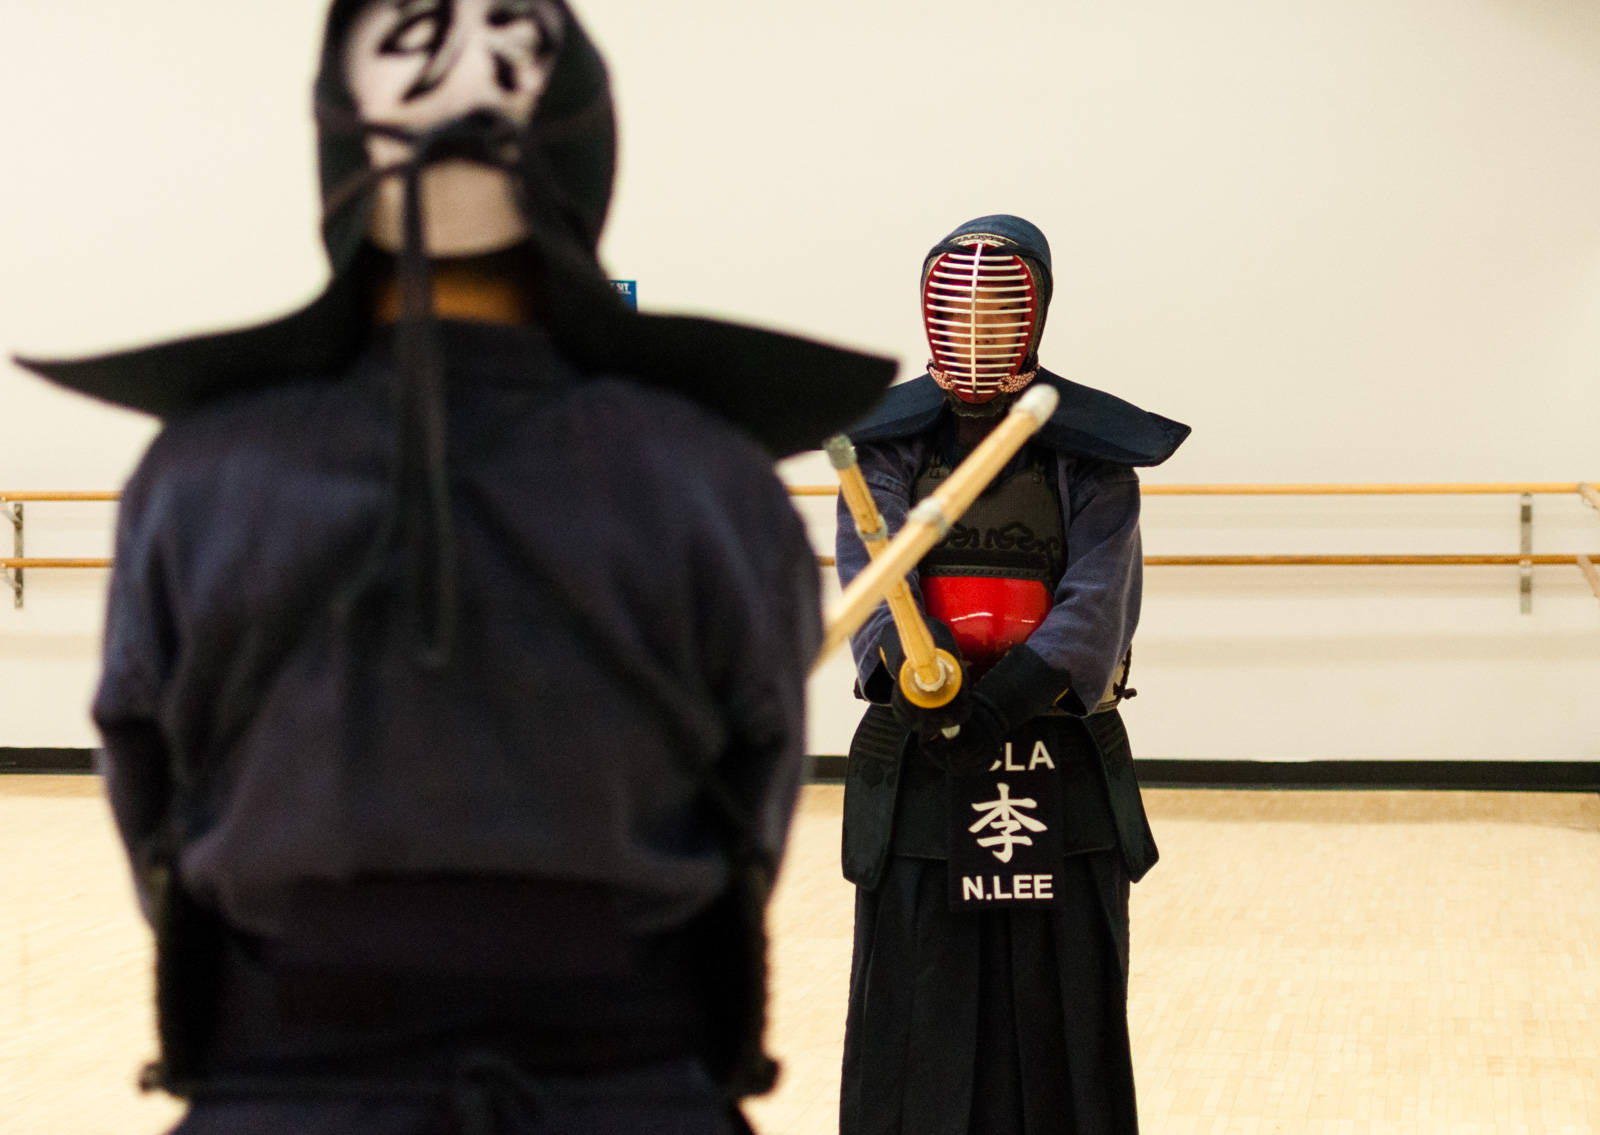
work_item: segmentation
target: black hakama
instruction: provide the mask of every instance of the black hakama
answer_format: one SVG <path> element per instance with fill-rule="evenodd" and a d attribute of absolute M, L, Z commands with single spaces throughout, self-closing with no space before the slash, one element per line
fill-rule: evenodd
<path fill-rule="evenodd" d="M 841 1135 L 1113 1135 L 1137 1131 L 1126 1013 L 1129 879 L 1116 851 L 1067 856 L 1058 875 L 1059 901 L 1052 909 L 950 910 L 945 861 L 893 856 L 878 889 L 857 891 L 855 941 L 841 1099 Z"/>

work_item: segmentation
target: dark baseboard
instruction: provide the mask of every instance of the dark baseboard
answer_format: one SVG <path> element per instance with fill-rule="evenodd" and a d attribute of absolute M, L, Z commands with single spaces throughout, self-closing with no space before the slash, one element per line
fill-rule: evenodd
<path fill-rule="evenodd" d="M 813 783 L 844 782 L 847 758 L 841 755 L 814 755 L 808 757 L 807 781 Z"/>
<path fill-rule="evenodd" d="M 1391 760 L 1289 761 L 1140 759 L 1135 761 L 1139 782 L 1147 788 L 1373 789 L 1509 791 L 1567 791 L 1600 792 L 1600 761 L 1395 761 Z M 811 781 L 843 781 L 846 759 L 841 756 L 813 756 Z"/>
<path fill-rule="evenodd" d="M 85 748 L 32 748 L 0 747 L 0 773 L 88 773 L 93 771 L 93 750 Z"/>
<path fill-rule="evenodd" d="M 1410 761 L 1370 760 L 1287 762 L 1283 761 L 1138 759 L 1135 763 L 1140 784 L 1148 788 L 1370 789 L 1600 792 L 1600 761 Z M 0 773 L 92 773 L 94 750 L 83 748 L 0 748 Z M 846 758 L 836 754 L 809 757 L 808 779 L 813 782 L 843 782 Z"/>
<path fill-rule="evenodd" d="M 1449 761 L 1350 760 L 1346 761 L 1251 761 L 1150 759 L 1135 761 L 1139 782 L 1146 787 L 1468 790 L 1477 791 L 1571 791 L 1600 792 L 1600 762 L 1527 760 Z"/>

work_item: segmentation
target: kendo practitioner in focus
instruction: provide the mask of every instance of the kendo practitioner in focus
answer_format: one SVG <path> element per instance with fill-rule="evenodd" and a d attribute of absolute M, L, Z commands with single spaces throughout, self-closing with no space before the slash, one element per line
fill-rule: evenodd
<path fill-rule="evenodd" d="M 958 658 L 962 673 L 956 697 L 939 707 L 919 705 L 899 679 L 905 657 L 887 608 L 881 605 L 852 639 L 860 693 L 871 702 L 852 742 L 845 791 L 842 867 L 858 894 L 840 1110 L 842 1135 L 1116 1135 L 1138 1127 L 1126 1016 L 1129 889 L 1157 860 L 1117 704 L 1124 695 L 1141 590 L 1140 495 L 1135 469 L 1167 460 L 1189 428 L 1040 368 L 1037 353 L 1053 286 L 1045 235 L 1021 217 L 995 214 L 965 223 L 934 246 L 923 264 L 921 303 L 932 358 L 926 375 L 892 389 L 873 414 L 849 429 L 862 472 L 891 535 L 915 503 L 932 494 L 1031 383 L 1050 383 L 1061 396 L 1056 412 L 923 559 L 908 582 L 937 644 Z M 847 585 L 869 561 L 850 514 L 841 502 L 837 544 L 839 578 Z"/>
<path fill-rule="evenodd" d="M 329 16 L 315 95 L 330 283 L 309 307 L 265 325 L 85 360 L 23 363 L 61 384 L 165 419 L 121 499 L 101 683 L 94 702 L 109 798 L 157 939 L 159 1060 L 147 1081 L 191 1100 L 182 1133 L 483 1132 L 716 1133 L 746 1130 L 736 1099 L 770 1086 L 775 1070 L 763 1051 L 764 909 L 802 775 L 804 684 L 822 629 L 813 553 L 771 462 L 819 441 L 872 406 L 892 377 L 892 363 L 753 328 L 632 312 L 616 298 L 595 255 L 614 175 L 614 125 L 605 67 L 572 12 L 559 0 L 337 0 Z"/>

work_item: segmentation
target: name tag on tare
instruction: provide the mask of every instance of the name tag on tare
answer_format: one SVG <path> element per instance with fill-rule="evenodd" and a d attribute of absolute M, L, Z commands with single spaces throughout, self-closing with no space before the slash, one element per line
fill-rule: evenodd
<path fill-rule="evenodd" d="M 951 907 L 964 909 L 1006 905 L 1052 906 L 1057 895 L 1056 876 L 1063 862 L 1061 782 L 1055 759 L 1044 740 L 1028 726 L 1013 733 L 986 773 L 968 777 L 951 777 L 949 804 L 950 840 L 949 879 Z"/>

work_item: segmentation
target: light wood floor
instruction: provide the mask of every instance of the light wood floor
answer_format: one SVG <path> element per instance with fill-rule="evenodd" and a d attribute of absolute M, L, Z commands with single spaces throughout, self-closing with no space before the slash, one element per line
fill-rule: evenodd
<path fill-rule="evenodd" d="M 1143 1125 L 1147 1135 L 1600 1132 L 1600 796 L 1554 794 L 1153 791 L 1146 794 L 1164 859 L 1134 894 L 1131 1019 Z M 152 1050 L 148 997 L 149 948 L 96 780 L 86 777 L 0 776 L 0 1048 L 0 1133 L 24 1135 L 133 1135 L 163 1131 L 179 1112 L 172 1102 L 135 1093 L 132 1077 Z M 851 892 L 837 874 L 839 788 L 808 787 L 773 915 L 775 988 L 773 1047 L 787 1069 L 777 1094 L 751 1107 L 764 1135 L 826 1135 L 836 1130 L 837 1077 L 849 948 Z"/>

